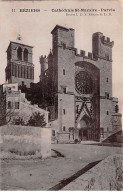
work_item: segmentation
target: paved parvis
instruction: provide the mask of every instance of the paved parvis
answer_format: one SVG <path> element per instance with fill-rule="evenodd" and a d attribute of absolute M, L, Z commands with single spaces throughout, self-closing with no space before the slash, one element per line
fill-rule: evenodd
<path fill-rule="evenodd" d="M 56 150 L 62 153 L 65 157 L 61 157 L 55 158 L 51 157 L 44 160 L 39 159 L 33 160 L 2 160 L 1 163 L 1 184 L 1 189 L 4 190 L 47 190 L 59 183 L 60 183 L 60 181 L 67 178 L 71 176 L 81 169 L 85 167 L 88 163 L 99 160 L 101 160 L 110 155 L 113 154 L 117 153 L 117 154 L 122 152 L 121 148 L 117 147 L 112 147 L 92 145 L 72 144 L 52 144 L 52 149 Z"/>

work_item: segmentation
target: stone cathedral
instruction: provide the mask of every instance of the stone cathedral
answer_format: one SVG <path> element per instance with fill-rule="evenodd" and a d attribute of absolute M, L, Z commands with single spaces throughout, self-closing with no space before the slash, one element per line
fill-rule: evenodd
<path fill-rule="evenodd" d="M 117 98 L 112 97 L 112 49 L 114 42 L 107 38 L 100 32 L 94 33 L 92 36 L 92 53 L 85 54 L 85 50 L 81 50 L 79 55 L 74 45 L 74 29 L 56 25 L 52 32 L 52 48 L 48 56 L 41 56 L 40 59 L 41 68 L 40 81 L 39 83 L 34 83 L 34 65 L 32 61 L 33 47 L 17 42 L 10 42 L 7 51 L 7 55 L 6 80 L 10 83 L 17 83 L 21 88 L 26 86 L 26 87 L 31 93 L 33 101 L 35 96 L 37 96 L 40 107 L 44 108 L 49 111 L 49 121 L 53 130 L 58 133 L 68 133 L 72 128 L 74 131 L 74 137 L 80 140 L 100 140 L 100 137 L 106 138 L 111 134 L 119 131 L 122 129 L 121 120 L 121 114 L 117 111 L 119 110 Z M 31 85 L 38 89 L 37 94 L 32 91 Z M 41 93 L 41 98 L 39 94 L 39 93 Z"/>
<path fill-rule="evenodd" d="M 78 55 L 77 50 L 74 46 L 74 29 L 60 26 L 56 25 L 52 32 L 52 49 L 47 57 L 45 56 L 40 57 L 41 70 L 40 81 L 42 89 L 43 97 L 43 101 L 48 109 L 50 113 L 50 121 L 56 122 L 56 131 L 66 133 L 71 128 L 75 128 L 75 136 L 81 140 L 99 140 L 101 136 L 104 138 L 110 134 L 117 131 L 121 130 L 121 114 L 117 112 L 119 110 L 117 98 L 112 97 L 112 50 L 114 43 L 110 38 L 105 37 L 102 32 L 97 32 L 92 35 L 92 53 L 88 53 L 88 55 L 85 55 L 85 51 L 82 49 Z"/>

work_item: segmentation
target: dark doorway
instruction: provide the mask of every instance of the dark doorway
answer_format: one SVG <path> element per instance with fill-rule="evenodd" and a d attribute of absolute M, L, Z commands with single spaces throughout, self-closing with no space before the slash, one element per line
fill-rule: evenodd
<path fill-rule="evenodd" d="M 81 128 L 79 131 L 79 140 L 81 141 L 88 140 L 88 129 L 86 128 Z"/>

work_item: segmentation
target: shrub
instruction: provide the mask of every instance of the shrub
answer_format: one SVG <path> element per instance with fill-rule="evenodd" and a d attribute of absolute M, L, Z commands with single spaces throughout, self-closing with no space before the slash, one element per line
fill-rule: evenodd
<path fill-rule="evenodd" d="M 33 114 L 28 121 L 27 125 L 28 124 L 30 126 L 38 126 L 42 127 L 46 126 L 46 124 L 45 120 L 44 115 L 42 115 L 38 112 L 37 112 L 33 113 Z"/>

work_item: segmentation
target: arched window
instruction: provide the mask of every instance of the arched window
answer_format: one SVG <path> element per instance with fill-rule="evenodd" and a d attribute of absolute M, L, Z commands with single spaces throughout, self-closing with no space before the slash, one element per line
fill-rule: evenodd
<path fill-rule="evenodd" d="M 22 60 L 22 50 L 20 46 L 17 51 L 17 56 L 18 60 Z"/>
<path fill-rule="evenodd" d="M 28 50 L 26 48 L 24 51 L 24 61 L 28 61 Z"/>

